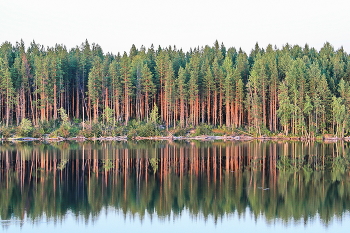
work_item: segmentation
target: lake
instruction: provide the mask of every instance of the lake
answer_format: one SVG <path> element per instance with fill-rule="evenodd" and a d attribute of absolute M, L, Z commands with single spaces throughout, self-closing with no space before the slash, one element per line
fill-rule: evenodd
<path fill-rule="evenodd" d="M 50 143 L 30 142 L 0 142 L 0 226 L 2 232 L 71 232 L 75 231 L 94 232 L 98 231 L 137 232 L 257 232 L 347 232 L 350 226 L 350 144 L 342 141 L 327 143 L 320 142 L 280 141 L 138 141 L 121 142 L 115 141 L 73 142 Z"/>

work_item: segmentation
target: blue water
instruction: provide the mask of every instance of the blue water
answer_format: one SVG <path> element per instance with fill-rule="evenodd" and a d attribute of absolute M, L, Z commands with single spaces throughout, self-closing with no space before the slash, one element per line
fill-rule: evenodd
<path fill-rule="evenodd" d="M 152 142 L 142 143 L 105 143 L 71 143 L 52 145 L 10 144 L 0 148 L 0 232 L 51 233 L 73 232 L 77 233 L 116 232 L 168 233 L 199 232 L 294 232 L 350 232 L 350 143 L 335 144 L 292 142 L 288 143 L 270 142 L 183 143 Z M 106 165 L 110 166 L 110 170 L 106 173 Z"/>

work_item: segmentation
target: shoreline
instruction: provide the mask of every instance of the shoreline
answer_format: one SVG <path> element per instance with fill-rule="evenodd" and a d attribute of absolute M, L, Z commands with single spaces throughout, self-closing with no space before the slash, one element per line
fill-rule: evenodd
<path fill-rule="evenodd" d="M 137 136 L 132 138 L 127 138 L 127 136 L 117 136 L 113 137 L 111 136 L 91 138 L 81 137 L 74 137 L 66 138 L 62 137 L 52 138 L 38 138 L 30 137 L 8 138 L 0 138 L 0 141 L 10 141 L 12 142 L 29 141 L 58 142 L 65 141 L 129 141 L 152 140 L 165 140 L 169 141 L 184 140 L 213 141 L 217 140 L 232 141 L 248 141 L 252 140 L 275 141 L 318 141 L 329 142 L 346 141 L 350 141 L 350 137 L 338 138 L 340 137 L 324 137 L 326 136 L 309 138 L 307 137 L 287 137 L 275 136 L 269 137 L 265 136 L 259 137 L 246 136 L 242 135 L 238 136 L 218 136 L 202 135 L 200 136 L 163 136 L 141 137 Z"/>

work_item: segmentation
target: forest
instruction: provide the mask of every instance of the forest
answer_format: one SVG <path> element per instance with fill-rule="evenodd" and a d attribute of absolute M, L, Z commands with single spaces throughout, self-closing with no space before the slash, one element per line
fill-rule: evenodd
<path fill-rule="evenodd" d="M 172 133 L 183 134 L 188 129 L 199 128 L 198 133 L 218 132 L 231 133 L 237 130 L 257 136 L 266 135 L 288 135 L 310 137 L 327 134 L 342 137 L 349 135 L 350 103 L 350 58 L 343 48 L 337 50 L 327 41 L 319 51 L 312 47 L 286 44 L 280 49 L 272 45 L 260 49 L 258 42 L 249 54 L 233 47 L 227 48 L 217 41 L 211 46 L 193 48 L 186 52 L 173 46 L 156 48 L 152 45 L 148 48 L 131 46 L 129 53 L 118 54 L 104 53 L 100 45 L 86 41 L 79 46 L 69 49 L 59 43 L 52 47 L 45 47 L 33 41 L 27 48 L 22 40 L 14 45 L 8 42 L 1 43 L 0 49 L 0 137 L 9 137 L 13 134 L 39 136 L 49 133 L 60 136 L 84 135 L 152 135 Z"/>

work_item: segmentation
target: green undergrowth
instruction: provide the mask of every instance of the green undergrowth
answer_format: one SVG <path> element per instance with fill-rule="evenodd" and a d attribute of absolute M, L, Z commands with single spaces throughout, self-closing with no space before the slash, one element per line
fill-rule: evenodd
<path fill-rule="evenodd" d="M 63 110 L 60 112 L 61 118 L 59 119 L 41 122 L 37 125 L 33 125 L 30 120 L 24 119 L 16 126 L 6 126 L 0 123 L 0 138 L 11 138 L 28 137 L 41 138 L 46 137 L 51 138 L 64 137 L 62 138 L 80 137 L 91 138 L 108 137 L 127 136 L 127 138 L 132 139 L 139 137 L 173 136 L 176 137 L 193 137 L 205 135 L 210 136 L 236 136 L 241 135 L 257 137 L 276 137 L 283 138 L 304 137 L 301 135 L 285 135 L 281 132 L 273 133 L 266 129 L 259 129 L 259 131 L 250 127 L 244 128 L 237 128 L 224 126 L 216 126 L 205 124 L 201 124 L 197 126 L 180 127 L 179 125 L 167 128 L 157 119 L 151 119 L 147 122 L 142 121 L 138 121 L 134 119 L 129 121 L 127 125 L 124 123 L 106 122 L 83 122 L 78 119 L 70 120 Z M 316 135 L 312 138 L 321 140 L 325 137 L 322 135 Z"/>

